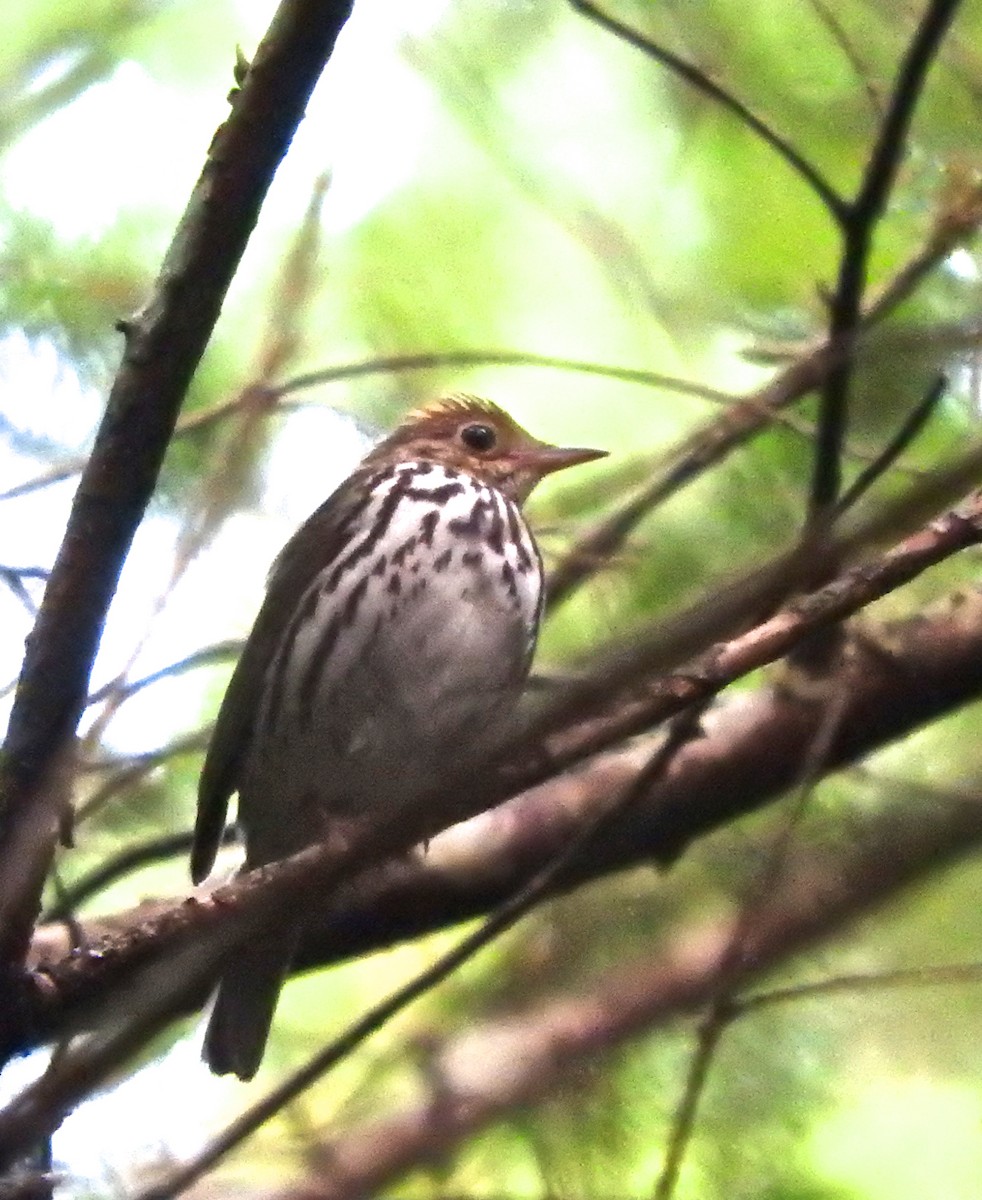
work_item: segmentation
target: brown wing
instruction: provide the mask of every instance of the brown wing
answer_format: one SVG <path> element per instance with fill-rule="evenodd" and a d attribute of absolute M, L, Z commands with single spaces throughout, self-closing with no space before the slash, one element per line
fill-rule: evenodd
<path fill-rule="evenodd" d="M 367 484 L 371 472 L 362 469 L 349 478 L 297 531 L 278 556 L 270 571 L 266 597 L 236 667 L 221 706 L 199 780 L 197 813 L 191 856 L 191 878 L 197 884 L 211 871 L 220 843 L 230 797 L 238 789 L 243 765 L 249 749 L 267 672 L 286 627 L 315 577 L 343 551 L 359 518 L 371 501 L 371 489 Z"/>

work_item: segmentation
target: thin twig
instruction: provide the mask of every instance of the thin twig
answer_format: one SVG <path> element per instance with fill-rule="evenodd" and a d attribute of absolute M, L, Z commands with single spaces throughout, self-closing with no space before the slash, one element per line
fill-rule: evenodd
<path fill-rule="evenodd" d="M 47 580 L 49 572 L 41 567 L 18 568 L 0 564 L 0 578 L 14 595 L 23 605 L 31 616 L 37 616 L 37 606 L 24 583 L 25 579 Z"/>
<path fill-rule="evenodd" d="M 873 484 L 891 467 L 922 430 L 936 409 L 947 388 L 947 379 L 940 375 L 922 399 L 909 414 L 896 433 L 882 450 L 860 473 L 850 486 L 844 491 L 837 504 L 837 511 L 840 515 L 850 509 Z"/>
<path fill-rule="evenodd" d="M 413 1002 L 436 987 L 481 950 L 513 926 L 549 893 L 557 879 L 639 801 L 647 787 L 664 772 L 681 747 L 694 735 L 703 706 L 699 704 L 676 720 L 663 743 L 653 754 L 647 766 L 625 792 L 599 813 L 523 887 L 488 917 L 479 928 L 363 1016 L 303 1066 L 227 1126 L 198 1153 L 159 1182 L 138 1193 L 134 1200 L 168 1200 L 186 1189 L 273 1116 L 324 1075 Z"/>
<path fill-rule="evenodd" d="M 976 984 L 982 981 L 982 961 L 957 964 L 939 964 L 874 972 L 849 973 L 754 993 L 741 997 L 735 1002 L 739 1016 L 776 1005 L 840 993 L 858 994 L 901 987 L 925 987 Z"/>
<path fill-rule="evenodd" d="M 910 123 L 932 62 L 958 7 L 960 0 L 932 0 L 907 50 L 855 199 L 844 206 L 838 215 L 843 244 L 837 283 L 830 302 L 829 336 L 834 344 L 842 344 L 846 352 L 830 367 L 821 396 L 813 475 L 809 503 L 810 521 L 820 525 L 838 502 L 841 485 L 842 453 L 848 422 L 848 404 L 854 361 L 854 339 L 860 327 L 863 296 L 867 281 L 868 262 L 874 232 L 886 207 L 903 156 Z"/>
<path fill-rule="evenodd" d="M 124 877 L 149 865 L 157 863 L 189 851 L 193 840 L 192 830 L 181 830 L 176 832 L 155 837 L 127 847 L 68 885 L 63 886 L 55 903 L 43 913 L 41 919 L 45 924 L 68 920 L 80 906 Z M 223 845 L 231 844 L 236 838 L 234 827 L 228 826 L 223 832 L 221 841 Z"/>
<path fill-rule="evenodd" d="M 744 103 L 701 70 L 664 47 L 647 39 L 630 27 L 605 13 L 589 0 L 569 0 L 572 7 L 618 37 L 668 68 L 696 90 L 708 96 L 736 117 L 774 151 L 808 186 L 837 221 L 841 219 L 846 203 L 814 165 L 809 162 L 788 140 L 778 133 Z"/>
<path fill-rule="evenodd" d="M 201 667 L 235 659 L 241 651 L 243 643 L 241 639 L 231 639 L 205 646 L 170 664 L 146 675 L 127 682 L 124 689 L 124 698 L 128 699 L 150 686 L 163 680 L 174 678 Z M 86 705 L 93 705 L 105 699 L 114 685 L 109 684 L 89 694 Z"/>
<path fill-rule="evenodd" d="M 124 791 L 131 791 L 140 780 L 145 778 L 164 763 L 185 755 L 198 753 L 206 747 L 211 734 L 211 726 L 184 735 L 161 747 L 135 754 L 115 765 L 99 786 L 78 807 L 74 815 L 74 823 L 76 827 L 102 810 L 113 797 Z M 105 770 L 106 766 L 99 762 L 93 769 Z"/>
<path fill-rule="evenodd" d="M 384 356 L 317 370 L 296 376 L 277 386 L 277 394 L 283 396 L 297 391 L 331 382 L 374 374 L 456 367 L 491 365 L 544 368 L 589 375 L 664 389 L 714 402 L 727 401 L 731 397 L 717 389 L 663 373 L 642 369 L 600 364 L 562 357 L 506 350 L 482 349 L 425 352 Z"/>
<path fill-rule="evenodd" d="M 836 14 L 824 0 L 808 0 L 817 16 L 832 38 L 853 70 L 864 91 L 871 111 L 876 118 L 883 118 L 883 101 L 878 89 L 873 82 L 868 69 L 861 59 L 857 48 Z"/>
<path fill-rule="evenodd" d="M 797 788 L 790 807 L 765 853 L 762 870 L 751 882 L 747 895 L 742 900 L 733 930 L 720 961 L 713 996 L 700 1022 L 681 1097 L 671 1123 L 664 1163 L 654 1194 L 655 1200 L 670 1200 L 677 1186 L 679 1173 L 694 1132 L 699 1107 L 721 1039 L 737 1012 L 734 995 L 747 968 L 747 948 L 760 914 L 782 883 L 793 844 L 845 716 L 849 691 L 840 685 L 837 692 L 833 691 L 813 741 L 808 747 Z"/>
<path fill-rule="evenodd" d="M 541 368 L 595 376 L 646 386 L 656 387 L 716 403 L 728 403 L 732 397 L 717 389 L 664 373 L 520 351 L 474 349 L 424 352 L 376 357 L 305 372 L 265 390 L 265 398 L 271 403 L 300 391 L 325 384 L 374 375 L 424 370 L 438 370 L 446 367 L 501 366 Z M 174 439 L 198 433 L 236 415 L 247 402 L 254 402 L 255 398 L 247 395 L 221 402 L 203 411 L 186 414 L 175 426 Z M 77 475 L 84 467 L 86 459 L 79 458 L 49 469 L 39 475 L 0 492 L 0 501 L 17 498 Z"/>
<path fill-rule="evenodd" d="M 726 412 L 706 423 L 664 456 L 668 464 L 636 494 L 580 536 L 548 576 L 547 611 L 556 609 L 614 558 L 635 528 L 652 510 L 778 418 L 781 410 L 822 384 L 841 350 L 828 336 L 803 350 L 767 384 L 741 397 L 733 398 Z M 863 328 L 872 328 L 897 307 L 982 220 L 982 207 L 964 205 L 949 219 L 942 214 L 926 244 L 885 283 L 871 295 L 863 313 Z"/>

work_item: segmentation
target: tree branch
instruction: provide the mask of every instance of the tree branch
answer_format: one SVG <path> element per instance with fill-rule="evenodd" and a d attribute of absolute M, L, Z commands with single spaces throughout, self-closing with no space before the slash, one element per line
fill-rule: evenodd
<path fill-rule="evenodd" d="M 390 825 L 323 845 L 247 875 L 206 895 L 198 894 L 117 932 L 85 952 L 47 965 L 37 977 L 29 1014 L 0 1014 L 0 1043 L 9 1051 L 25 1049 L 49 1037 L 148 963 L 221 927 L 226 947 L 235 944 L 247 920 L 258 921 L 312 888 L 320 889 L 332 932 L 317 954 L 338 957 L 448 920 L 444 889 L 433 887 L 433 876 L 402 875 L 394 864 L 387 919 L 374 900 L 335 915 L 328 902 L 339 881 L 457 820 L 545 780 L 586 757 L 650 727 L 780 655 L 830 622 L 842 619 L 885 590 L 982 535 L 982 500 L 975 500 L 973 515 L 941 518 L 877 562 L 849 573 L 682 671 L 652 682 L 645 694 L 598 721 L 555 738 L 549 752 L 514 772 L 491 774 L 488 787 L 414 808 Z M 590 855 L 604 870 L 636 859 L 638 843 L 646 856 L 668 864 L 695 838 L 759 804 L 794 781 L 815 727 L 814 705 L 777 699 L 745 713 L 737 703 L 719 718 L 720 758 L 704 752 L 706 738 L 681 751 L 670 780 L 654 787 L 644 800 L 648 817 L 641 829 L 631 827 L 627 847 L 617 834 Z M 831 770 L 982 693 L 982 605 L 967 600 L 934 619 L 923 617 L 888 631 L 888 653 L 854 650 L 840 666 L 842 686 L 850 701 L 823 768 Z M 533 794 L 513 803 L 538 805 L 538 818 L 516 822 L 537 831 L 522 853 L 512 849 L 516 872 L 525 871 L 571 836 L 584 812 L 569 816 L 560 804 L 551 820 Z M 512 892 L 524 876 L 503 873 L 482 882 L 449 911 L 453 920 Z M 590 875 L 590 867 L 580 863 L 568 878 L 571 884 Z M 609 777 L 598 794 L 609 796 Z"/>
<path fill-rule="evenodd" d="M 847 350 L 828 373 L 821 399 L 810 502 L 811 519 L 816 522 L 828 514 L 838 501 L 841 483 L 842 451 L 846 435 L 849 391 L 854 361 L 854 340 L 861 322 L 861 307 L 874 231 L 883 214 L 906 146 L 908 129 L 929 68 L 958 7 L 960 0 L 932 0 L 904 57 L 892 95 L 856 197 L 840 212 L 843 246 L 838 279 L 830 304 L 829 335 L 834 342 L 842 343 Z"/>
<path fill-rule="evenodd" d="M 318 1165 L 306 1178 L 276 1192 L 271 1200 L 353 1200 L 391 1187 L 409 1170 L 448 1155 L 467 1138 L 517 1110 L 540 1102 L 583 1074 L 586 1064 L 600 1063 L 631 1039 L 647 1035 L 708 1003 L 720 986 L 720 970 L 733 936 L 733 921 L 714 919 L 677 927 L 654 952 L 576 990 L 476 1026 L 438 1043 L 424 1064 L 418 1086 L 435 1081 L 421 1096 L 341 1131 L 328 1133 L 307 1154 Z M 982 807 L 977 798 L 932 795 L 888 805 L 857 823 L 832 851 L 826 842 L 800 847 L 772 893 L 758 898 L 746 924 L 746 956 L 740 972 L 744 984 L 761 979 L 769 970 L 830 937 L 934 873 L 964 859 L 982 836 Z M 883 977 L 822 979 L 734 998 L 736 1016 L 750 1015 L 760 1006 L 833 991 L 852 992 L 870 986 L 893 987 L 924 982 L 924 972 L 886 972 Z M 979 977 L 975 964 L 930 975 L 932 983 Z"/>
<path fill-rule="evenodd" d="M 546 610 L 553 611 L 614 558 L 641 520 L 659 505 L 777 419 L 779 412 L 821 385 L 844 350 L 828 335 L 807 348 L 764 385 L 743 396 L 733 398 L 726 411 L 703 425 L 662 458 L 668 462 L 638 493 L 579 537 L 549 574 Z M 863 329 L 876 325 L 914 292 L 921 282 L 965 239 L 978 229 L 982 214 L 978 190 L 942 207 L 927 243 L 872 295 L 863 310 Z"/>
<path fill-rule="evenodd" d="M 202 172 L 163 263 L 156 288 L 144 309 L 125 324 L 126 346 L 91 457 L 83 473 L 65 534 L 27 650 L 0 767 L 0 964 L 17 964 L 25 954 L 54 844 L 61 806 L 53 768 L 73 733 L 83 710 L 92 663 L 122 564 L 151 493 L 187 387 L 204 350 L 274 172 L 289 143 L 351 6 L 343 0 L 283 0 L 247 74 L 232 98 L 232 112 L 215 135 Z"/>
<path fill-rule="evenodd" d="M 572 7 L 628 44 L 640 50 L 666 67 L 698 91 L 706 95 L 735 116 L 778 155 L 806 184 L 836 219 L 840 219 L 845 203 L 820 172 L 786 139 L 775 131 L 742 101 L 710 78 L 701 70 L 664 47 L 645 38 L 635 30 L 605 13 L 589 0 L 570 0 Z"/>

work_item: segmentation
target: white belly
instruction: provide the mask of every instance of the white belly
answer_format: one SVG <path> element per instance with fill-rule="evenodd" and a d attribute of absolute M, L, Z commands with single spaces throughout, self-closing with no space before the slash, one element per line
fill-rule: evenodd
<path fill-rule="evenodd" d="M 309 814 L 350 816 L 397 805 L 466 773 L 504 733 L 525 678 L 537 628 L 542 584 L 540 560 L 522 517 L 500 493 L 440 467 L 431 467 L 398 502 L 383 538 L 352 543 L 350 568 L 332 580 L 333 565 L 316 579 L 305 601 L 313 615 L 273 659 L 272 673 L 286 655 L 288 665 L 277 701 L 280 717 L 257 743 L 240 789 L 240 815 L 251 843 L 258 839 L 269 852 L 249 850 L 253 863 L 277 856 L 315 837 Z M 405 475 L 415 464 L 401 464 L 379 492 L 365 519 L 366 538 L 390 490 L 407 487 Z M 265 827 L 275 811 L 277 828 Z"/>

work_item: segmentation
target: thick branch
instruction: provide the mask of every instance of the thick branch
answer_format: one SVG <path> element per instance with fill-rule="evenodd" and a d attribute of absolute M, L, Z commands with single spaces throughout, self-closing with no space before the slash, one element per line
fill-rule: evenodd
<path fill-rule="evenodd" d="M 586 769 L 561 776 L 435 838 L 425 857 L 400 858 L 361 877 L 331 908 L 329 919 L 309 930 L 294 967 L 300 971 L 337 963 L 480 916 L 499 905 L 560 851 L 616 795 L 630 785 L 651 754 L 651 743 L 596 758 Z M 704 719 L 704 736 L 679 752 L 670 775 L 649 789 L 641 805 L 557 883 L 557 892 L 646 861 L 670 862 L 694 839 L 768 803 L 794 785 L 826 711 L 820 700 L 784 687 L 767 687 L 724 701 Z M 982 601 L 973 594 L 953 601 L 930 616 L 866 631 L 826 681 L 827 691 L 850 697 L 841 728 L 822 765 L 827 772 L 838 770 L 982 693 Z M 146 922 L 172 910 L 172 901 L 162 901 L 82 926 L 88 943 L 130 938 Z M 64 969 L 57 962 L 72 952 L 68 933 L 52 925 L 40 931 L 34 947 L 34 961 L 48 963 L 56 980 Z M 81 1005 L 103 986 L 97 979 L 74 981 L 74 992 L 55 1004 Z M 982 826 L 966 845 L 982 838 Z"/>
<path fill-rule="evenodd" d="M 0 931 L 0 962 L 17 962 L 26 950 L 58 823 L 58 790 L 53 781 L 53 765 L 77 726 L 85 701 L 90 670 L 122 564 L 151 493 L 187 387 L 202 354 L 276 168 L 288 145 L 351 6 L 344 0 L 284 0 L 232 102 L 232 113 L 213 138 L 206 163 L 163 263 L 157 285 L 146 307 L 126 325 L 126 347 L 92 454 L 81 479 L 65 535 L 27 651 L 0 766 Z"/>
<path fill-rule="evenodd" d="M 715 920 L 677 929 L 659 950 L 580 991 L 472 1029 L 439 1045 L 422 1073 L 434 1086 L 422 1098 L 332 1136 L 308 1149 L 308 1160 L 319 1164 L 308 1178 L 276 1194 L 276 1200 L 353 1200 L 392 1185 L 407 1171 L 452 1152 L 465 1138 L 521 1107 L 538 1102 L 575 1079 L 586 1063 L 601 1061 L 620 1046 L 712 1001 L 733 934 L 732 922 Z M 977 797 L 929 797 L 892 804 L 857 826 L 830 851 L 827 844 L 798 850 L 775 888 L 746 916 L 745 947 L 739 978 L 744 985 L 819 940 L 826 939 L 910 885 L 960 859 L 982 838 L 982 806 Z"/>

